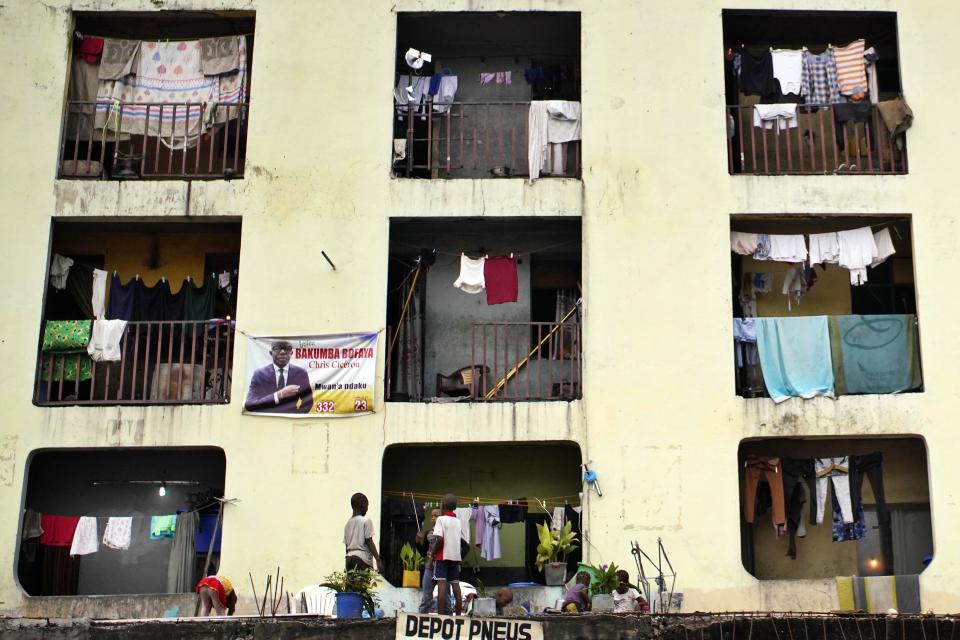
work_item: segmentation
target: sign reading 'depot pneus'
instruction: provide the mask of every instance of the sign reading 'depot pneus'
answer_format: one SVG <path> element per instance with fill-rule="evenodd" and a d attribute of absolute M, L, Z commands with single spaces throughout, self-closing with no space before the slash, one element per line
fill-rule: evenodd
<path fill-rule="evenodd" d="M 396 640 L 543 640 L 542 622 L 520 619 L 508 619 L 444 616 L 406 613 L 397 615 Z"/>
<path fill-rule="evenodd" d="M 316 336 L 282 337 L 248 337 L 247 364 L 247 390 L 243 410 L 246 414 L 289 417 L 346 417 L 373 413 L 378 332 L 362 333 Z"/>

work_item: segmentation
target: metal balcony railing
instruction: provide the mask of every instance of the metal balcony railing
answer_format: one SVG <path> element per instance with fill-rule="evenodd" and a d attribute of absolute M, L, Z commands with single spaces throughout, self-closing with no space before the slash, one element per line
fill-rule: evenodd
<path fill-rule="evenodd" d="M 818 175 L 833 174 L 906 174 L 908 170 L 905 136 L 891 137 L 875 105 L 870 106 L 869 116 L 865 122 L 839 122 L 832 105 L 804 105 L 796 105 L 796 120 L 770 121 L 770 129 L 757 120 L 756 106 L 727 106 L 728 134 L 727 139 L 728 169 L 731 174 L 783 175 L 792 174 Z"/>
<path fill-rule="evenodd" d="M 59 178 L 128 179 L 227 179 L 243 177 L 246 143 L 246 115 L 250 103 L 209 105 L 193 103 L 150 104 L 115 102 L 87 102 L 69 101 L 66 106 L 60 141 Z"/>
<path fill-rule="evenodd" d="M 89 377 L 80 358 L 49 352 L 40 352 L 34 402 L 42 406 L 73 405 L 114 405 L 133 404 L 144 405 L 223 404 L 229 402 L 235 329 L 233 321 L 212 320 L 208 321 L 175 321 L 129 322 L 120 341 L 120 361 L 89 362 Z"/>

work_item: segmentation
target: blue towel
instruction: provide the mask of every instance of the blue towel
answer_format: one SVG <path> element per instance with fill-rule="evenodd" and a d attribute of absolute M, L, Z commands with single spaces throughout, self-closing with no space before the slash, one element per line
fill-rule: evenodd
<path fill-rule="evenodd" d="M 844 315 L 831 317 L 834 345 L 834 364 L 837 380 L 837 390 L 842 393 L 886 394 L 908 390 L 921 385 L 915 315 Z"/>
<path fill-rule="evenodd" d="M 777 403 L 792 397 L 810 398 L 819 395 L 834 397 L 834 376 L 831 357 L 828 320 L 826 316 L 783 318 L 756 318 L 757 342 L 763 377 L 770 397 Z"/>

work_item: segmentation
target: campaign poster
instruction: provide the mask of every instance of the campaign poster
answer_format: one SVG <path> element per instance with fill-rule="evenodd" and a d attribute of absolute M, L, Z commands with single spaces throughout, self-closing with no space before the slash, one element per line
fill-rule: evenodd
<path fill-rule="evenodd" d="M 376 369 L 376 353 L 379 331 L 347 334 L 289 337 L 248 336 L 247 365 L 247 389 L 243 409 L 244 414 L 298 418 L 325 417 L 348 417 L 373 413 Z"/>

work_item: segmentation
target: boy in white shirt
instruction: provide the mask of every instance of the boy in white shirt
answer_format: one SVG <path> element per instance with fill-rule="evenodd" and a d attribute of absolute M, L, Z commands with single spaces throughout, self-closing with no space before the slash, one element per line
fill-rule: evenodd
<path fill-rule="evenodd" d="M 462 597 L 459 583 L 462 557 L 460 553 L 461 523 L 454 513 L 457 506 L 457 497 L 452 494 L 445 494 L 442 499 L 442 514 L 437 518 L 425 565 L 434 567 L 434 579 L 437 583 L 438 593 L 446 593 L 449 582 L 454 594 L 456 615 L 462 615 Z M 447 613 L 447 598 L 438 598 L 438 613 L 442 615 Z"/>
<path fill-rule="evenodd" d="M 646 606 L 646 602 L 642 595 L 634 588 L 629 583 L 629 574 L 624 570 L 619 570 L 616 575 L 620 581 L 618 587 L 613 591 L 614 607 L 614 612 L 617 613 L 640 611 Z"/>

